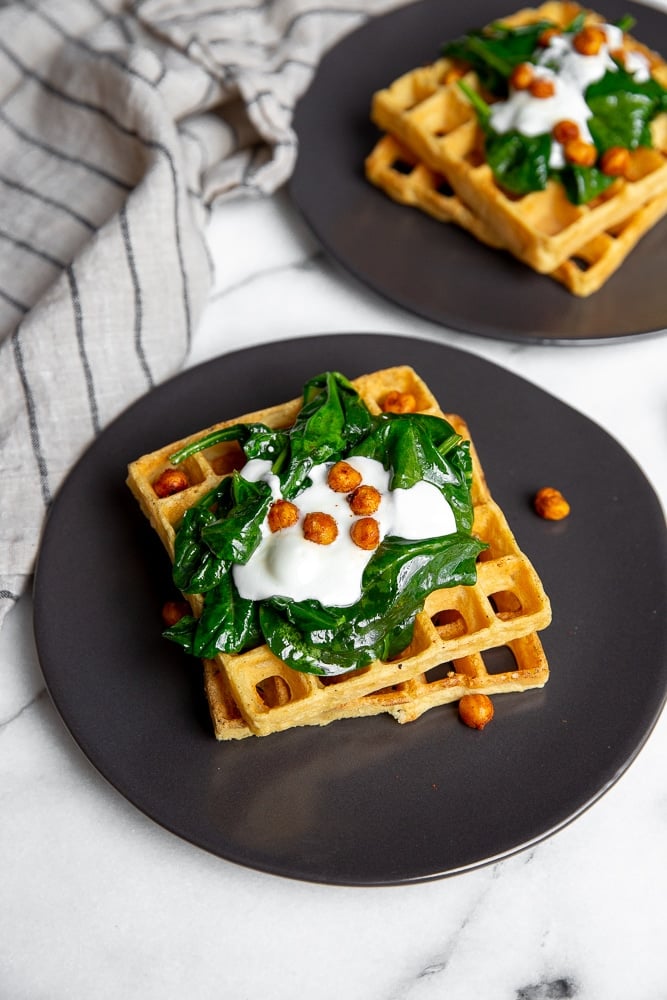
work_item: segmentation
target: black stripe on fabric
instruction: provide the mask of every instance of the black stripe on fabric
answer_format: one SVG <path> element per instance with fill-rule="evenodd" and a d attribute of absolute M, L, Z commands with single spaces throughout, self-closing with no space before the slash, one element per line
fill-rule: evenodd
<path fill-rule="evenodd" d="M 93 233 L 97 231 L 97 227 L 89 220 L 66 204 L 48 196 L 4 175 L 0 175 L 0 183 L 1 183 L 25 195 L 66 213 L 83 226 Z"/>
<path fill-rule="evenodd" d="M 119 222 L 133 288 L 135 315 L 134 340 L 136 353 L 149 388 L 154 387 L 154 382 L 143 347 L 142 338 L 142 331 L 143 309 L 141 289 L 137 271 L 125 204 L 119 211 Z"/>
<path fill-rule="evenodd" d="M 20 239 L 0 230 L 0 237 L 18 248 L 30 253 L 38 257 L 56 268 L 61 269 L 65 266 L 65 262 L 54 257 L 50 254 L 32 245 L 26 241 Z"/>
<path fill-rule="evenodd" d="M 27 65 L 0 39 L 0 52 L 4 53 L 11 62 L 23 73 L 24 77 L 32 80 L 53 96 L 82 110 L 91 111 L 108 121 L 130 138 L 134 139 L 143 144 L 145 141 L 139 133 L 124 126 L 116 119 L 106 109 L 87 101 L 71 96 L 57 87 L 46 78 L 41 76 Z M 71 41 L 77 41 L 73 37 Z"/>
<path fill-rule="evenodd" d="M 253 149 L 249 154 L 243 172 L 241 180 L 241 186 L 252 189 L 255 187 L 252 177 L 257 168 L 257 162 L 264 153 L 266 147 L 260 146 Z"/>
<path fill-rule="evenodd" d="M 160 65 L 160 72 L 156 78 L 149 78 L 131 66 L 114 52 L 107 50 L 98 50 L 89 44 L 86 40 L 73 35 L 33 2 L 29 4 L 31 10 L 68 42 L 99 58 L 103 57 L 115 65 L 123 71 L 155 89 L 158 89 L 167 73 L 167 66 L 164 60 Z M 205 108 L 210 107 L 210 94 L 212 89 L 217 87 L 216 80 L 210 79 L 205 96 L 198 106 Z M 124 23 L 122 23 L 122 33 L 127 36 L 126 40 L 131 44 L 135 41 Z M 111 19 L 120 23 L 124 19 L 119 15 L 111 16 Z M 93 6 L 104 12 L 102 5 L 93 2 Z M 194 114 L 198 108 L 192 108 L 189 113 Z"/>
<path fill-rule="evenodd" d="M 341 16 L 354 17 L 361 17 L 363 21 L 368 20 L 371 16 L 365 8 L 362 6 L 358 8 L 347 8 L 325 7 L 314 8 L 297 12 L 282 30 L 281 42 L 289 35 L 297 24 L 301 21 L 312 16 L 330 16 L 337 17 Z"/>
<path fill-rule="evenodd" d="M 0 590 L 0 600 L 10 600 L 16 603 L 20 600 L 20 596 L 8 590 L 4 590 Z"/>
<path fill-rule="evenodd" d="M 257 92 L 247 101 L 246 106 L 248 108 L 252 106 L 259 106 L 261 111 L 261 103 L 266 98 L 273 98 L 277 107 L 286 112 L 292 112 L 293 110 L 292 106 L 280 102 L 272 90 L 263 90 Z M 268 124 L 273 124 L 270 120 Z"/>
<path fill-rule="evenodd" d="M 101 168 L 78 157 L 72 156 L 32 136 L 26 132 L 10 118 L 4 111 L 0 108 L 0 120 L 21 139 L 27 143 L 60 160 L 71 163 L 89 172 L 93 173 L 126 192 L 132 191 L 132 185 L 128 184 L 119 178 L 114 176 Z"/>
<path fill-rule="evenodd" d="M 116 24 L 120 34 L 126 43 L 132 44 L 134 40 L 132 35 L 128 28 L 124 17 L 120 14 L 114 11 L 106 9 L 103 4 L 95 0 L 88 0 L 91 7 L 102 15 L 104 20 L 110 21 Z M 39 8 L 31 7 L 38 15 L 43 13 Z"/>
<path fill-rule="evenodd" d="M 252 67 L 253 71 L 259 71 L 265 74 L 276 75 L 289 66 L 295 66 L 306 70 L 312 73 L 316 68 L 319 61 L 308 61 L 302 58 L 294 56 L 285 56 L 281 61 L 272 65 L 268 64 L 264 67 Z M 239 63 L 226 62 L 225 69 L 229 71 L 230 76 L 236 76 L 241 72 L 245 71 L 249 68 Z M 224 44 L 224 40 L 214 40 L 209 44 L 214 45 Z M 251 43 L 258 46 L 262 43 Z"/>
<path fill-rule="evenodd" d="M 338 17 L 343 16 L 353 18 L 361 18 L 364 22 L 372 16 L 363 8 L 343 8 L 321 7 L 298 11 L 287 24 L 281 30 L 281 36 L 277 41 L 264 43 L 253 40 L 248 41 L 239 39 L 227 38 L 215 38 L 205 39 L 207 45 L 224 44 L 229 44 L 243 47 L 247 44 L 255 48 L 260 48 L 268 52 L 275 52 L 286 40 L 300 21 L 313 16 L 330 17 Z M 190 43 L 198 37 L 196 33 L 190 36 Z"/>
<path fill-rule="evenodd" d="M 158 141 L 145 138 L 135 130 L 130 129 L 117 120 L 112 114 L 105 109 L 88 102 L 72 97 L 26 67 L 24 72 L 39 85 L 55 97 L 82 110 L 86 110 L 98 115 L 115 127 L 121 133 L 136 140 L 141 144 L 165 156 L 169 165 L 174 193 L 174 209 L 176 245 L 179 266 L 183 287 L 183 298 L 186 328 L 186 344 L 189 352 L 192 339 L 192 320 L 181 241 L 179 218 L 180 203 L 177 173 L 170 150 Z M 20 59 L 8 53 L 20 68 Z M 6 51 L 4 43 L 0 42 L 0 50 Z M 75 43 L 80 40 L 72 39 Z"/>
<path fill-rule="evenodd" d="M 34 3 L 23 0 L 30 10 L 45 23 L 53 29 L 63 38 L 71 43 L 78 44 L 90 52 L 94 52 L 97 57 L 105 57 L 111 62 L 119 66 L 135 77 L 146 83 L 152 84 L 151 79 L 138 72 L 135 68 L 128 66 L 113 50 L 94 49 L 76 36 L 70 33 L 40 7 Z M 126 43 L 133 44 L 134 40 L 120 17 L 106 12 L 99 4 L 99 9 L 104 15 L 104 19 L 113 21 L 118 25 Z M 92 4 L 94 9 L 98 9 L 98 5 Z"/>
<path fill-rule="evenodd" d="M 217 6 L 206 9 L 194 9 L 191 14 L 181 13 L 156 19 L 156 21 L 146 21 L 152 27 L 157 26 L 161 28 L 165 25 L 186 23 L 193 20 L 222 16 L 235 16 L 239 14 L 256 13 L 269 8 L 272 0 L 263 0 L 258 5 Z"/>
<path fill-rule="evenodd" d="M 79 354 L 85 378 L 92 424 L 94 432 L 97 436 L 100 430 L 99 415 L 92 372 L 86 350 L 82 311 L 78 287 L 74 273 L 73 266 L 69 265 L 66 270 L 70 291 L 74 315 L 76 336 L 79 350 Z"/>
<path fill-rule="evenodd" d="M 11 306 L 21 313 L 26 314 L 29 310 L 31 308 L 0 288 L 0 297 L 6 301 Z"/>
<path fill-rule="evenodd" d="M 51 504 L 52 496 L 48 479 L 48 471 L 44 454 L 42 448 L 36 414 L 35 402 L 27 376 L 20 339 L 21 325 L 19 324 L 12 335 L 11 339 L 15 364 L 22 386 L 29 427 L 32 449 L 39 475 L 40 485 L 43 503 L 47 507 Z"/>

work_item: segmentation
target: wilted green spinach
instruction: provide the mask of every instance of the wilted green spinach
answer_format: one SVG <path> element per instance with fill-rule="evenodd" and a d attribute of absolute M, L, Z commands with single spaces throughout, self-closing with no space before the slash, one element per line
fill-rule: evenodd
<path fill-rule="evenodd" d="M 285 498 L 294 499 L 308 484 L 312 466 L 357 455 L 377 459 L 390 473 L 390 488 L 408 488 L 423 479 L 435 485 L 452 506 L 457 530 L 448 536 L 415 541 L 386 536 L 370 560 L 362 578 L 362 597 L 356 604 L 344 607 L 326 607 L 316 600 L 294 601 L 280 596 L 256 602 L 240 597 L 231 572 L 234 563 L 246 563 L 259 543 L 261 526 L 272 499 L 267 483 L 246 481 L 238 472 L 231 473 L 184 515 L 176 536 L 173 580 L 182 592 L 203 594 L 203 611 L 199 619 L 188 615 L 163 633 L 197 657 L 211 657 L 222 651 L 236 654 L 265 641 L 274 654 L 297 670 L 322 674 L 337 674 L 397 655 L 410 642 L 415 616 L 429 593 L 443 587 L 474 584 L 477 558 L 486 545 L 471 535 L 473 512 L 470 494 L 472 470 L 469 446 L 445 420 L 427 414 L 371 414 L 350 382 L 338 372 L 327 372 L 310 380 L 304 387 L 304 404 L 291 428 L 277 431 L 261 424 L 238 424 L 210 433 L 170 456 L 175 465 L 196 452 L 224 441 L 238 441 L 247 459 L 269 459 Z"/>
<path fill-rule="evenodd" d="M 555 178 L 563 184 L 569 200 L 576 204 L 587 204 L 615 182 L 596 166 L 588 167 L 569 164 L 557 169 L 549 166 L 553 139 L 549 133 L 529 137 L 516 130 L 498 134 L 490 124 L 490 105 L 462 81 L 460 85 L 475 108 L 483 133 L 487 160 L 499 185 L 513 194 L 524 195 L 532 191 L 544 190 L 550 178 Z M 616 145 L 632 150 L 652 145 L 650 123 L 659 112 L 667 110 L 667 91 L 653 78 L 639 82 L 617 62 L 614 70 L 609 69 L 600 80 L 589 85 L 584 96 L 591 111 L 588 127 L 599 155 Z M 526 62 L 536 63 L 540 49 L 538 40 L 543 31 L 553 25 L 547 21 L 541 21 L 513 29 L 496 22 L 480 30 L 474 30 L 442 47 L 443 55 L 466 62 L 476 73 L 484 89 L 499 99 L 507 98 L 509 78 L 517 65 Z M 572 33 L 579 31 L 584 19 L 580 14 L 565 30 Z M 626 32 L 632 25 L 633 18 L 625 17 L 616 25 Z"/>

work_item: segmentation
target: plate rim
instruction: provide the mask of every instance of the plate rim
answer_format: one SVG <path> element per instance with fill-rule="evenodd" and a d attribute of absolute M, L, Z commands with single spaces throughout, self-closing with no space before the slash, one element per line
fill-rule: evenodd
<path fill-rule="evenodd" d="M 303 118 L 328 72 L 333 74 L 335 61 L 377 30 L 378 23 L 418 22 L 420 9 L 437 9 L 438 0 L 418 0 L 373 16 L 344 36 L 325 53 L 315 71 L 308 87 L 297 102 L 293 123 L 299 150 L 294 170 L 288 182 L 290 197 L 300 216 L 328 255 L 352 278 L 384 300 L 428 322 L 478 337 L 519 343 L 558 346 L 602 346 L 662 336 L 667 332 L 667 303 L 660 303 L 660 316 L 634 325 L 625 322 L 624 329 L 611 331 L 592 329 L 575 332 L 565 323 L 555 330 L 525 329 L 518 332 L 509 321 L 495 322 L 486 314 L 461 315 L 461 310 L 447 313 L 416 300 L 415 295 L 397 294 L 390 282 L 371 274 L 356 258 L 353 262 L 317 209 L 313 212 L 312 199 L 307 196 L 308 176 L 302 169 L 304 147 Z M 539 276 L 520 264 L 519 274 L 536 289 L 535 296 L 548 296 L 552 307 L 577 308 L 580 315 L 586 313 L 588 325 L 595 324 L 596 304 L 608 299 L 607 312 L 613 315 L 624 299 L 635 298 L 624 288 L 613 300 L 611 296 L 613 278 L 622 280 L 630 262 L 626 258 L 617 275 L 612 275 L 607 285 L 589 298 L 578 299 L 544 276 Z M 630 0 L 602 0 L 596 9 L 618 6 L 612 17 L 628 13 L 636 15 L 641 36 L 642 17 L 652 25 L 660 25 L 667 59 L 667 11 Z M 468 233 L 455 233 L 454 238 L 474 262 L 476 258 L 491 262 L 498 253 L 477 243 Z M 473 6 L 487 11 L 486 21 L 491 10 L 498 8 L 497 16 L 510 12 L 500 0 L 472 0 Z M 424 216 L 412 224 L 419 231 L 444 225 Z M 667 218 L 663 218 L 639 243 L 646 242 L 657 229 L 667 235 Z M 408 207 L 391 203 L 381 210 L 404 214 L 409 211 Z M 390 202 L 387 196 L 369 186 L 370 193 Z M 371 90 L 363 112 L 369 120 Z M 639 244 L 629 256 L 638 256 L 642 248 Z M 522 323 L 520 311 L 515 314 L 515 322 Z M 385 85 L 389 84 L 396 74 L 388 74 Z M 449 10 L 443 13 L 443 18 L 452 17 Z M 491 275 L 497 270 L 490 264 Z M 471 24 L 476 15 L 470 13 Z"/>
<path fill-rule="evenodd" d="M 175 382 L 184 384 L 208 370 L 212 372 L 232 356 L 251 358 L 289 344 L 300 349 L 307 345 L 316 349 L 332 338 L 338 341 L 345 339 L 348 344 L 361 337 L 377 343 L 383 342 L 409 349 L 421 343 L 423 350 L 443 355 L 463 356 L 465 363 L 486 367 L 490 370 L 500 369 L 514 381 L 523 383 L 541 396 L 546 396 L 595 428 L 595 432 L 605 434 L 633 462 L 632 456 L 605 429 L 585 415 L 523 377 L 493 362 L 458 348 L 419 338 L 409 338 L 402 334 L 345 332 L 338 334 L 318 334 L 306 337 L 289 338 L 238 350 L 203 362 L 177 374 L 137 400 L 112 422 L 82 456 L 64 482 L 55 499 L 44 533 L 45 546 L 40 548 L 33 585 L 35 636 L 40 664 L 51 699 L 72 737 L 99 773 L 124 797 L 159 825 L 192 844 L 240 865 L 272 874 L 323 884 L 374 886 L 405 884 L 438 879 L 481 867 L 518 853 L 551 836 L 571 823 L 599 800 L 629 768 L 645 745 L 659 719 L 667 698 L 667 684 L 655 709 L 652 720 L 630 754 L 596 792 L 560 822 L 497 854 L 460 866 L 425 874 L 367 881 L 347 877 L 339 879 L 331 873 L 324 877 L 315 877 L 305 871 L 285 870 L 284 866 L 250 863 L 247 858 L 224 853 L 197 837 L 186 835 L 122 788 L 99 762 L 94 750 L 87 746 L 64 713 L 44 665 L 44 650 L 47 638 L 44 632 L 44 622 L 39 620 L 43 598 L 42 581 L 44 570 L 41 553 L 49 549 L 49 523 L 53 516 L 58 517 L 58 507 L 76 471 L 103 447 L 107 436 L 122 422 L 129 421 L 133 413 L 148 404 L 146 400 L 159 394 L 166 400 Z M 640 468 L 635 466 L 661 511 L 661 505 L 652 485 Z M 667 554 L 667 535 L 663 541 L 663 551 Z"/>

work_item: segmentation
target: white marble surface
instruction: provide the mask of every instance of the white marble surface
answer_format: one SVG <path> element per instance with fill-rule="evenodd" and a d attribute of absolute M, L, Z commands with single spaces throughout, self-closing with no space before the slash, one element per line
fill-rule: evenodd
<path fill-rule="evenodd" d="M 667 996 L 667 865 L 664 858 L 667 839 L 667 718 L 664 714 L 630 771 L 592 808 L 553 838 L 507 860 L 442 881 L 397 888 L 352 889 L 304 884 L 243 869 L 187 844 L 143 816 L 100 777 L 68 735 L 45 690 L 32 639 L 31 602 L 27 595 L 7 620 L 0 637 L 0 998 L 8 1000 L 140 1000 L 219 997 L 288 1000 L 301 996 L 329 1000 L 560 1000 L 658 1000 Z M 483 356 L 531 380 L 607 427 L 636 458 L 667 507 L 667 336 L 592 347 L 523 345 L 482 339 L 439 328 L 399 310 L 358 285 L 321 253 L 283 193 L 270 200 L 229 204 L 213 218 L 210 238 L 219 265 L 215 293 L 195 341 L 191 364 L 239 348 L 281 338 L 339 331 L 395 332 L 440 341 Z"/>

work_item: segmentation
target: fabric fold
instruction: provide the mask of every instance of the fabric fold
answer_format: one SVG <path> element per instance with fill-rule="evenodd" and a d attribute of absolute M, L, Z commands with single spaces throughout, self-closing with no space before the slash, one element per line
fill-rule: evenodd
<path fill-rule="evenodd" d="M 326 49 L 369 17 L 398 5 L 394 2 L 337 0 L 322 6 L 310 0 L 240 3 L 229 0 L 145 0 L 129 5 L 122 0 L 64 0 L 56 6 L 45 0 L 19 0 L 0 8 L 0 465 L 3 471 L 0 535 L 0 621 L 24 590 L 33 568 L 44 518 L 67 472 L 104 427 L 134 400 L 183 367 L 212 281 L 206 236 L 209 209 L 232 196 L 270 194 L 290 178 L 299 146 L 292 125 L 293 112 Z"/>

